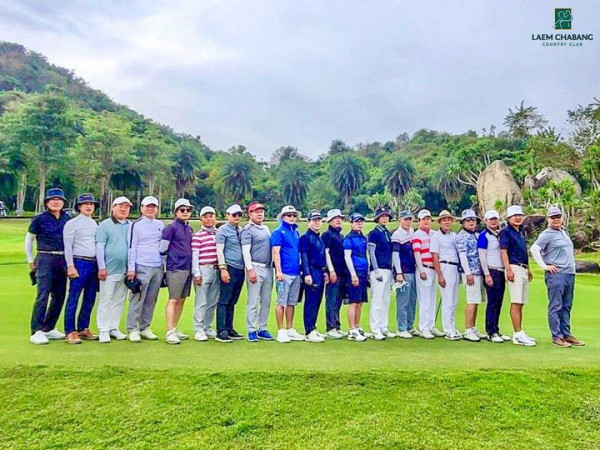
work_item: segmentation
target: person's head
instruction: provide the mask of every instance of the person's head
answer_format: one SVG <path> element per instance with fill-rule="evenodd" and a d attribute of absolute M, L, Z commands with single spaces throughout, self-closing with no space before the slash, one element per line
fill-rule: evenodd
<path fill-rule="evenodd" d="M 520 227 L 524 220 L 525 216 L 520 205 L 511 205 L 507 210 L 507 220 L 510 225 L 517 228 Z"/>
<path fill-rule="evenodd" d="M 462 212 L 461 219 L 461 223 L 463 228 L 467 231 L 471 232 L 475 231 L 477 224 L 479 220 L 475 213 L 472 209 L 467 209 Z"/>
<path fill-rule="evenodd" d="M 407 231 L 412 228 L 413 216 L 411 211 L 409 210 L 405 210 L 407 211 L 402 211 L 399 215 L 399 222 L 400 228 L 401 228 L 406 231 Z"/>
<path fill-rule="evenodd" d="M 90 217 L 93 213 L 95 209 L 97 204 L 93 195 L 88 193 L 77 196 L 76 207 L 80 214 Z"/>
<path fill-rule="evenodd" d="M 317 210 L 312 210 L 309 212 L 308 219 L 308 226 L 313 232 L 317 233 L 320 231 L 322 224 L 322 217 L 321 213 Z"/>
<path fill-rule="evenodd" d="M 186 221 L 190 218 L 193 208 L 193 207 L 187 199 L 181 198 L 175 202 L 175 209 L 174 213 L 176 218 L 180 220 Z"/>
<path fill-rule="evenodd" d="M 342 227 L 344 216 L 339 209 L 332 209 L 327 212 L 327 216 L 325 220 L 329 225 L 330 226 L 334 228 L 339 229 Z"/>
<path fill-rule="evenodd" d="M 437 220 L 438 220 L 439 227 L 442 232 L 446 233 L 450 232 L 454 219 L 450 212 L 446 210 L 443 210 L 439 215 Z"/>
<path fill-rule="evenodd" d="M 493 231 L 495 231 L 499 230 L 500 226 L 500 216 L 498 212 L 494 210 L 488 210 L 485 214 L 484 218 L 487 229 L 488 228 Z"/>
<path fill-rule="evenodd" d="M 253 222 L 259 225 L 263 222 L 265 215 L 265 207 L 261 203 L 257 202 L 253 202 L 248 206 L 248 211 L 249 219 Z"/>
<path fill-rule="evenodd" d="M 564 221 L 563 217 L 562 212 L 559 207 L 550 207 L 547 212 L 546 217 L 547 215 L 547 220 L 549 227 L 557 230 L 562 228 Z"/>
<path fill-rule="evenodd" d="M 158 207 L 159 203 L 157 199 L 153 196 L 147 196 L 142 200 L 141 205 L 141 212 L 143 216 L 150 219 L 154 219 L 158 213 Z"/>
<path fill-rule="evenodd" d="M 365 219 L 363 215 L 359 213 L 354 213 L 350 215 L 351 230 L 358 232 L 362 231 L 364 225 Z"/>
<path fill-rule="evenodd" d="M 237 226 L 241 222 L 243 214 L 243 210 L 242 209 L 239 205 L 235 204 L 231 206 L 226 210 L 227 218 L 228 222 L 232 225 Z"/>
<path fill-rule="evenodd" d="M 288 206 L 284 206 L 278 216 L 278 218 L 282 220 L 284 222 L 291 225 L 296 224 L 298 217 L 298 212 L 295 208 L 295 207 L 291 205 L 286 205 Z"/>
<path fill-rule="evenodd" d="M 386 207 L 382 206 L 378 206 L 375 210 L 375 215 L 374 220 L 378 225 L 385 226 L 388 224 L 391 218 L 391 211 Z"/>
<path fill-rule="evenodd" d="M 48 211 L 55 214 L 60 213 L 64 208 L 66 204 L 66 199 L 63 190 L 59 188 L 50 188 L 47 192 L 45 199 L 45 206 Z"/>
<path fill-rule="evenodd" d="M 115 199 L 112 204 L 112 214 L 115 219 L 122 221 L 126 219 L 129 215 L 132 204 L 130 200 L 126 197 L 122 196 Z"/>
<path fill-rule="evenodd" d="M 430 211 L 424 209 L 420 211 L 419 210 L 418 217 L 419 228 L 424 231 L 427 232 L 431 229 L 431 223 L 432 219 Z"/>
<path fill-rule="evenodd" d="M 201 209 L 200 214 L 200 218 L 203 226 L 209 228 L 214 227 L 216 223 L 216 212 L 214 208 L 210 206 L 206 206 Z"/>

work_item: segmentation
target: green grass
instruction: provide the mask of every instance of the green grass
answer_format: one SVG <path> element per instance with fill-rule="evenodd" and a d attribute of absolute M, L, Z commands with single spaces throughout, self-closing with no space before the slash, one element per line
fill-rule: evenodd
<path fill-rule="evenodd" d="M 328 341 L 322 344 L 295 343 L 284 345 L 273 342 L 220 344 L 189 341 L 177 346 L 145 341 L 140 346 L 121 341 L 102 346 L 95 341 L 72 347 L 60 341 L 37 347 L 28 342 L 30 313 L 35 291 L 30 285 L 22 248 L 27 221 L 0 221 L 0 309 L 4 320 L 0 332 L 0 397 L 3 411 L 0 426 L 0 448 L 59 447 L 238 447 L 243 446 L 297 448 L 302 447 L 338 448 L 359 447 L 457 448 L 469 445 L 487 448 L 594 448 L 600 441 L 600 404 L 597 394 L 600 382 L 600 338 L 597 330 L 600 319 L 600 275 L 578 275 L 572 321 L 574 334 L 588 343 L 585 348 L 559 349 L 550 345 L 546 314 L 547 301 L 541 272 L 535 270 L 530 302 L 524 309 L 524 328 L 539 339 L 537 348 L 525 348 L 504 344 L 412 340 L 356 343 L 345 341 Z M 165 293 L 163 289 L 152 328 L 163 338 Z M 180 328 L 191 333 L 193 299 L 187 300 Z M 245 289 L 236 312 L 236 327 L 244 333 Z M 463 326 L 464 295 L 462 289 L 456 324 Z M 501 329 L 511 332 L 507 307 L 502 314 Z M 296 328 L 302 330 L 301 306 L 296 317 Z M 363 313 L 363 326 L 368 325 L 368 306 Z M 319 317 L 319 328 L 324 329 L 323 310 Z M 598 254 L 585 256 L 598 262 Z M 484 329 L 482 313 L 477 324 Z M 270 331 L 276 330 L 271 316 Z"/>

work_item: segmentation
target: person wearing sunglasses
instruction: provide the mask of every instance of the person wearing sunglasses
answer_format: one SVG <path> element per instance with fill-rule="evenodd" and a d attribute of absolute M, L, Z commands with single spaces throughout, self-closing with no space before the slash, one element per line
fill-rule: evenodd
<path fill-rule="evenodd" d="M 575 264 L 573 244 L 563 225 L 564 224 L 562 212 L 558 207 L 552 206 L 546 212 L 548 226 L 538 237 L 530 249 L 531 254 L 536 262 L 545 272 L 545 282 L 547 289 L 549 302 L 548 307 L 548 320 L 552 338 L 552 344 L 559 347 L 568 348 L 574 346 L 584 346 L 584 342 L 579 340 L 572 335 L 570 324 L 570 315 L 573 303 L 575 280 Z"/>
<path fill-rule="evenodd" d="M 161 247 L 161 255 L 166 258 L 166 274 L 169 296 L 165 311 L 167 330 L 165 340 L 168 344 L 178 344 L 183 340 L 187 340 L 189 336 L 179 331 L 177 327 L 186 298 L 190 295 L 192 279 L 191 273 L 192 259 L 192 244 L 193 230 L 188 223 L 193 207 L 187 199 L 181 198 L 175 202 L 175 220 L 165 227 L 162 234 Z"/>

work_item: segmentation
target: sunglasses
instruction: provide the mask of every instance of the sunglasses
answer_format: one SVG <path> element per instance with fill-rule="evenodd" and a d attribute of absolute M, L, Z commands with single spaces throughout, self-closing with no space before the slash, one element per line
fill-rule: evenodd
<path fill-rule="evenodd" d="M 284 214 L 284 217 L 297 217 L 297 215 L 293 213 L 288 213 Z"/>
<path fill-rule="evenodd" d="M 186 208 L 183 207 L 179 208 L 179 211 L 183 213 L 189 213 L 193 210 L 190 208 Z"/>
<path fill-rule="evenodd" d="M 242 217 L 243 213 L 242 215 L 242 212 L 237 212 L 232 214 L 230 214 L 234 217 Z"/>
<path fill-rule="evenodd" d="M 474 222 L 478 219 L 472 218 L 468 218 L 463 220 L 466 222 Z"/>
<path fill-rule="evenodd" d="M 561 219 L 562 217 L 562 215 L 553 215 L 555 216 L 550 216 L 550 219 L 554 220 Z"/>

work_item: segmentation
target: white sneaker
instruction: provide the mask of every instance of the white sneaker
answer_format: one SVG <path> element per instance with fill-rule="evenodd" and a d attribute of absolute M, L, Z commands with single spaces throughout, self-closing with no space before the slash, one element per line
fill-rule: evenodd
<path fill-rule="evenodd" d="M 536 342 L 537 342 L 535 338 L 530 336 L 527 334 L 522 330 L 521 331 L 527 338 L 535 343 Z"/>
<path fill-rule="evenodd" d="M 430 330 L 431 334 L 432 334 L 436 337 L 445 337 L 446 333 L 443 332 L 434 327 Z"/>
<path fill-rule="evenodd" d="M 396 334 L 397 337 L 405 339 L 411 339 L 413 338 L 413 334 L 412 334 L 408 331 L 404 330 L 406 331 L 398 331 Z"/>
<path fill-rule="evenodd" d="M 487 338 L 487 334 L 483 333 L 482 333 L 475 327 L 473 327 L 473 329 L 475 333 L 480 339 L 484 339 Z"/>
<path fill-rule="evenodd" d="M 478 342 L 481 340 L 477 333 L 475 328 L 470 328 L 465 330 L 465 332 L 463 336 L 464 339 L 473 342 Z"/>
<path fill-rule="evenodd" d="M 417 337 L 421 337 L 421 332 L 419 330 L 412 328 L 414 329 L 409 330 L 408 332 L 413 336 Z"/>
<path fill-rule="evenodd" d="M 99 334 L 99 343 L 110 343 L 111 341 L 110 337 L 110 333 L 106 331 L 100 331 Z"/>
<path fill-rule="evenodd" d="M 56 329 L 44 333 L 45 337 L 50 340 L 61 340 L 65 338 L 65 334 Z"/>
<path fill-rule="evenodd" d="M 207 329 L 209 330 L 205 330 L 205 333 L 207 337 L 211 339 L 215 339 L 217 335 L 216 331 L 211 328 Z"/>
<path fill-rule="evenodd" d="M 348 332 L 344 331 L 341 329 L 337 329 L 337 331 L 342 337 L 346 337 L 348 336 Z"/>
<path fill-rule="evenodd" d="M 317 333 L 320 337 L 325 338 L 327 336 L 326 333 L 321 333 L 317 331 Z"/>
<path fill-rule="evenodd" d="M 424 330 L 422 331 L 421 332 L 421 337 L 425 339 L 434 339 L 435 337 L 430 330 Z"/>
<path fill-rule="evenodd" d="M 360 334 L 366 338 L 373 338 L 374 336 L 374 334 L 369 332 L 367 332 L 360 327 L 356 329 Z"/>
<path fill-rule="evenodd" d="M 392 332 L 391 332 L 388 330 L 383 330 L 383 334 L 386 338 L 391 339 L 395 338 L 397 336 L 396 333 Z"/>
<path fill-rule="evenodd" d="M 499 335 L 502 340 L 505 341 L 511 341 L 511 337 L 507 335 L 505 335 L 501 333 Z"/>
<path fill-rule="evenodd" d="M 306 336 L 305 341 L 309 342 L 318 343 L 324 342 L 324 338 L 320 336 L 320 334 L 315 330 L 313 330 Z"/>
<path fill-rule="evenodd" d="M 188 340 L 190 336 L 182 332 L 177 328 L 175 328 L 175 330 L 177 337 L 181 340 Z"/>
<path fill-rule="evenodd" d="M 140 331 L 140 334 L 141 338 L 148 340 L 158 340 L 158 336 L 155 334 L 154 334 L 150 328 L 146 328 L 145 330 Z"/>
<path fill-rule="evenodd" d="M 123 340 L 127 339 L 127 335 L 123 333 L 118 329 L 112 329 L 114 330 L 110 330 L 109 335 L 110 333 L 110 337 L 112 337 L 118 340 Z"/>
<path fill-rule="evenodd" d="M 292 341 L 288 335 L 288 334 L 287 330 L 283 329 L 279 329 L 277 335 L 276 340 L 281 343 L 288 343 Z"/>
<path fill-rule="evenodd" d="M 512 341 L 514 345 L 531 346 L 535 346 L 536 342 L 533 341 L 529 339 L 529 338 L 525 333 L 521 331 L 521 332 L 514 333 Z"/>
<path fill-rule="evenodd" d="M 326 334 L 326 337 L 333 339 L 340 339 L 344 337 L 335 329 L 331 329 L 333 330 L 329 330 Z"/>
<path fill-rule="evenodd" d="M 445 339 L 448 340 L 452 341 L 456 341 L 460 340 L 463 336 L 456 330 L 452 330 L 445 335 Z"/>
<path fill-rule="evenodd" d="M 129 334 L 129 338 L 130 342 L 135 343 L 141 343 L 141 339 L 140 332 L 136 329 L 137 330 L 132 330 Z"/>
<path fill-rule="evenodd" d="M 39 330 L 34 333 L 34 334 L 30 336 L 30 342 L 37 345 L 41 345 L 48 344 L 50 340 L 46 337 L 45 333 L 40 330 Z"/>
<path fill-rule="evenodd" d="M 288 337 L 289 337 L 291 341 L 304 341 L 305 339 L 305 337 L 297 332 L 294 328 L 291 328 L 287 330 Z"/>
<path fill-rule="evenodd" d="M 374 334 L 374 339 L 378 341 L 381 341 L 386 339 L 386 336 L 380 331 L 378 331 L 378 332 Z"/>
<path fill-rule="evenodd" d="M 208 340 L 208 338 L 204 330 L 198 330 L 200 331 L 196 331 L 194 335 L 194 340 L 201 342 L 204 342 Z"/>
<path fill-rule="evenodd" d="M 492 342 L 495 343 L 502 343 L 506 342 L 504 340 L 499 334 L 495 333 L 494 334 L 490 336 L 489 335 L 487 339 Z"/>
<path fill-rule="evenodd" d="M 172 330 L 170 330 L 166 333 L 165 340 L 166 343 L 175 345 L 180 343 L 181 342 L 177 334 L 176 328 Z"/>
<path fill-rule="evenodd" d="M 360 333 L 358 329 L 354 329 L 356 330 L 349 330 L 347 338 L 348 340 L 352 340 L 358 342 L 363 342 L 367 340 L 365 336 Z"/>

